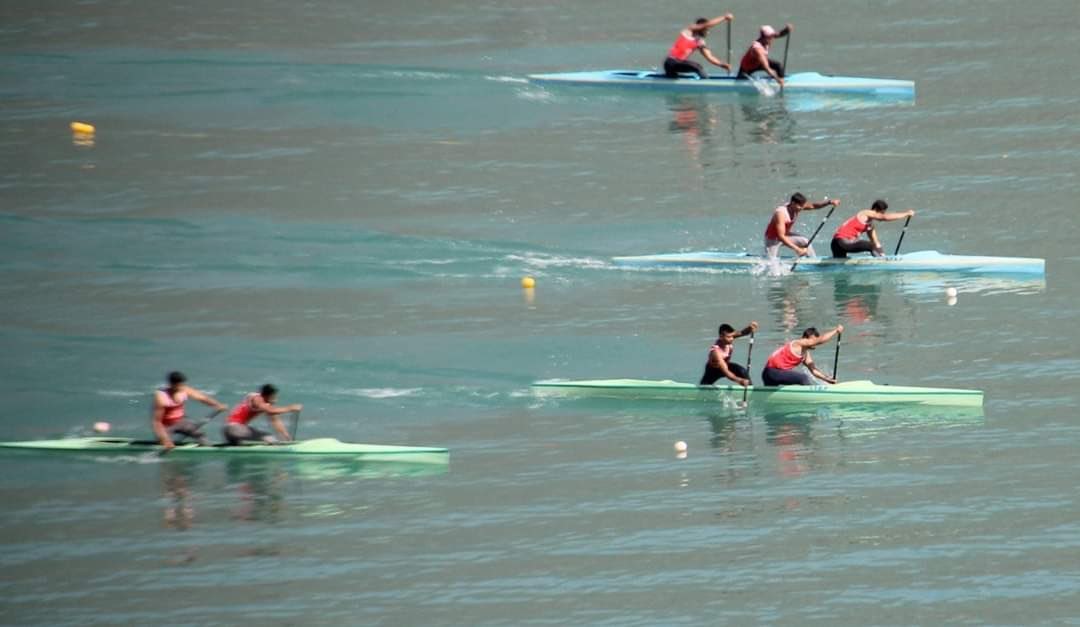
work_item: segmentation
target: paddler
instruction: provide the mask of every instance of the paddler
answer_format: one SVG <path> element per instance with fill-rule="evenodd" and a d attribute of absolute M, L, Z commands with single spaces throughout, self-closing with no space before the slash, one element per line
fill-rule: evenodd
<path fill-rule="evenodd" d="M 843 330 L 842 324 L 822 335 L 813 327 L 806 328 L 800 339 L 793 340 L 784 344 L 770 355 L 762 372 L 762 380 L 765 386 L 795 385 L 816 385 L 811 375 L 827 383 L 836 384 L 835 379 L 816 368 L 811 353 L 818 346 L 827 342 Z M 798 369 L 804 365 L 806 370 Z"/>
<path fill-rule="evenodd" d="M 770 76 L 782 87 L 784 86 L 785 69 L 783 64 L 768 57 L 771 45 L 776 38 L 788 36 L 793 30 L 793 25 L 789 23 L 779 32 L 769 25 L 762 25 L 759 30 L 759 36 L 750 46 L 740 61 L 737 79 L 747 79 L 755 72 L 764 71 Z"/>
<path fill-rule="evenodd" d="M 680 73 L 696 73 L 700 79 L 709 78 L 701 64 L 688 59 L 694 52 L 699 50 L 703 57 L 711 63 L 726 70 L 731 70 L 730 64 L 720 60 L 709 49 L 705 40 L 709 29 L 724 22 L 729 22 L 734 19 L 731 13 L 708 20 L 702 17 L 686 27 L 680 32 L 669 51 L 664 63 L 665 76 L 669 78 L 678 78 Z"/>
<path fill-rule="evenodd" d="M 884 252 L 873 224 L 876 221 L 889 222 L 912 217 L 915 213 L 913 209 L 902 212 L 887 213 L 888 205 L 886 201 L 879 199 L 874 202 L 871 208 L 862 210 L 841 224 L 833 236 L 831 243 L 831 250 L 833 258 L 846 258 L 848 253 L 861 252 L 870 252 L 874 257 L 882 256 Z M 864 239 L 859 237 L 864 233 L 868 236 Z"/>
<path fill-rule="evenodd" d="M 815 210 L 830 206 L 838 206 L 841 202 L 837 199 L 827 199 L 819 203 L 809 202 L 803 194 L 796 192 L 790 198 L 789 202 L 774 209 L 764 235 L 765 252 L 767 257 L 774 258 L 779 256 L 779 251 L 781 244 L 790 248 L 799 256 L 816 256 L 814 250 L 810 244 L 810 239 L 791 230 L 801 211 L 808 210 Z"/>
<path fill-rule="evenodd" d="M 224 436 L 230 445 L 237 445 L 245 441 L 261 441 L 269 444 L 278 441 L 291 441 L 291 436 L 279 417 L 282 414 L 302 411 L 302 405 L 296 404 L 280 407 L 275 406 L 278 391 L 276 387 L 270 384 L 264 384 L 258 392 L 248 394 L 232 411 L 223 430 Z M 263 414 L 266 415 L 278 437 L 276 441 L 273 435 L 250 426 L 252 420 Z"/>
<path fill-rule="evenodd" d="M 184 405 L 186 400 L 190 398 L 203 403 L 219 411 L 224 411 L 227 407 L 212 397 L 187 385 L 185 375 L 177 371 L 167 374 L 167 385 L 155 391 L 152 415 L 152 428 L 155 436 L 166 451 L 175 447 L 173 438 L 178 435 L 195 439 L 201 446 L 209 443 L 199 425 L 186 419 Z"/>
<path fill-rule="evenodd" d="M 718 338 L 710 348 L 704 372 L 699 385 L 712 385 L 721 378 L 725 378 L 745 387 L 752 384 L 751 378 L 747 368 L 739 364 L 731 362 L 734 340 L 752 333 L 759 327 L 756 321 L 751 321 L 748 326 L 737 332 L 732 326 L 726 323 L 720 325 L 718 329 Z"/>

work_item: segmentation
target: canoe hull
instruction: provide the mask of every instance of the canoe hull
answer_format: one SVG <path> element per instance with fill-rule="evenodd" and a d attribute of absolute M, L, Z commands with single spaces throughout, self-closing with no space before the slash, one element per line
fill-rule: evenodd
<path fill-rule="evenodd" d="M 193 443 L 180 444 L 170 451 L 169 456 L 213 456 L 230 457 L 239 456 L 258 457 L 351 459 L 363 461 L 391 461 L 415 463 L 446 463 L 448 459 L 448 450 L 444 448 L 383 445 L 342 442 L 332 438 L 320 438 L 291 443 L 272 445 L 257 443 L 235 446 L 216 445 L 203 447 Z M 152 441 L 110 437 L 88 437 L 51 440 L 13 442 L 0 442 L 0 447 L 13 449 L 62 452 L 116 453 L 160 453 L 163 447 Z"/>
<path fill-rule="evenodd" d="M 827 257 L 802 258 L 797 264 L 796 271 L 890 271 L 953 272 L 977 274 L 1016 274 L 1045 275 L 1045 260 L 1037 258 L 977 256 L 943 254 L 936 251 L 918 251 L 894 256 L 877 257 L 861 256 L 838 259 Z M 704 268 L 736 270 L 767 266 L 771 263 L 789 269 L 796 259 L 787 257 L 772 261 L 760 255 L 706 251 L 652 255 L 615 257 L 611 260 L 616 266 L 634 268 L 700 269 Z"/>
<path fill-rule="evenodd" d="M 866 381 L 851 381 L 830 385 L 762 387 L 750 387 L 747 396 L 751 403 L 853 404 L 908 404 L 974 407 L 982 407 L 984 394 L 978 390 L 881 385 Z M 552 380 L 538 381 L 532 384 L 533 392 L 539 396 L 556 397 L 603 397 L 644 400 L 670 400 L 704 402 L 740 401 L 743 396 L 743 387 L 733 385 L 703 386 L 666 380 L 610 379 L 606 380 Z"/>
<path fill-rule="evenodd" d="M 662 73 L 639 70 L 606 70 L 578 72 L 539 74 L 527 75 L 528 80 L 537 85 L 607 86 L 698 93 L 731 93 L 759 95 L 758 88 L 750 80 L 737 80 L 732 76 L 713 76 L 703 80 L 692 74 L 684 74 L 674 79 L 665 77 Z M 785 81 L 784 94 L 815 94 L 828 93 L 915 99 L 915 82 L 906 80 L 837 76 L 826 75 L 815 72 L 804 72 L 790 75 Z M 779 86 L 770 78 L 757 79 L 774 91 Z"/>

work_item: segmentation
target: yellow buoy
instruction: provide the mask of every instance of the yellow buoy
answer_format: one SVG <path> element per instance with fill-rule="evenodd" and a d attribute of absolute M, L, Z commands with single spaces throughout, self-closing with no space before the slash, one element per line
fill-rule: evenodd
<path fill-rule="evenodd" d="M 521 284 L 522 287 L 527 289 L 535 287 L 535 280 L 531 276 L 522 277 Z"/>
<path fill-rule="evenodd" d="M 91 134 L 95 133 L 95 127 L 91 124 L 78 121 L 70 122 L 70 128 L 73 133 L 82 134 Z"/>

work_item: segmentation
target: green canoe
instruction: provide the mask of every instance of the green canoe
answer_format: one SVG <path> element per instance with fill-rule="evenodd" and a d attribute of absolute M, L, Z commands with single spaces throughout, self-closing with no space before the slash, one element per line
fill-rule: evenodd
<path fill-rule="evenodd" d="M 798 386 L 794 385 L 773 387 L 751 386 L 748 391 L 748 401 L 755 403 L 803 403 L 807 404 L 878 403 L 910 403 L 928 405 L 982 407 L 983 392 L 978 390 L 881 385 L 868 381 L 850 381 L 831 385 Z M 532 383 L 533 394 L 544 396 L 587 396 L 650 400 L 721 401 L 726 400 L 741 401 L 744 393 L 742 386 L 730 385 L 703 386 L 666 380 L 608 379 L 604 380 L 545 380 Z"/>
<path fill-rule="evenodd" d="M 190 443 L 178 444 L 168 455 L 199 456 L 217 456 L 302 457 L 306 459 L 320 457 L 366 461 L 395 461 L 415 463 L 447 463 L 449 452 L 446 448 L 385 445 L 343 442 L 333 438 L 318 438 L 294 442 L 270 445 L 256 442 L 235 446 L 219 444 L 207 446 Z M 161 452 L 162 448 L 156 441 L 117 437 L 85 437 L 64 439 L 12 442 L 0 442 L 0 447 L 27 450 L 64 452 L 125 453 Z"/>

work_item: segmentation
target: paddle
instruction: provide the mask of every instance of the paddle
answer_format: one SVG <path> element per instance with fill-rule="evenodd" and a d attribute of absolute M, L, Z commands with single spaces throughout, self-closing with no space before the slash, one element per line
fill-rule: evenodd
<path fill-rule="evenodd" d="M 300 416 L 300 411 L 292 411 L 293 419 L 293 428 L 290 435 L 291 440 L 294 441 L 296 440 L 296 435 L 298 431 L 299 420 Z"/>
<path fill-rule="evenodd" d="M 821 230 L 829 218 L 830 218 L 837 206 L 838 205 L 833 205 L 830 209 L 808 241 L 806 247 L 808 248 Z M 796 258 L 792 265 L 790 270 L 794 271 L 799 262 L 799 258 Z M 824 197 L 827 202 L 829 197 Z"/>
<path fill-rule="evenodd" d="M 790 44 L 791 36 L 790 29 L 785 37 L 785 44 L 782 67 L 783 77 L 785 77 L 789 74 L 787 70 L 788 58 L 788 52 Z M 781 84 L 780 88 L 781 94 L 783 91 L 783 84 Z"/>
<path fill-rule="evenodd" d="M 732 24 L 732 20 L 728 20 L 726 25 L 727 39 L 727 54 L 726 61 L 729 66 L 728 69 L 728 73 L 729 77 L 732 73 L 731 64 L 732 55 L 731 36 Z"/>
<path fill-rule="evenodd" d="M 834 381 L 837 381 L 838 363 L 839 354 L 842 335 L 842 332 L 838 332 L 836 338 L 836 345 L 834 359 L 834 366 L 833 377 Z"/>
<path fill-rule="evenodd" d="M 751 330 L 748 348 L 748 353 L 746 367 L 748 378 L 750 374 L 752 350 L 754 346 L 754 339 L 755 331 Z M 746 406 L 747 402 L 749 385 L 744 387 L 743 401 L 743 405 Z"/>
<path fill-rule="evenodd" d="M 901 234 L 899 238 L 894 252 L 894 256 L 898 255 L 902 242 L 908 226 L 911 220 L 912 216 L 908 216 L 905 221 Z"/>

